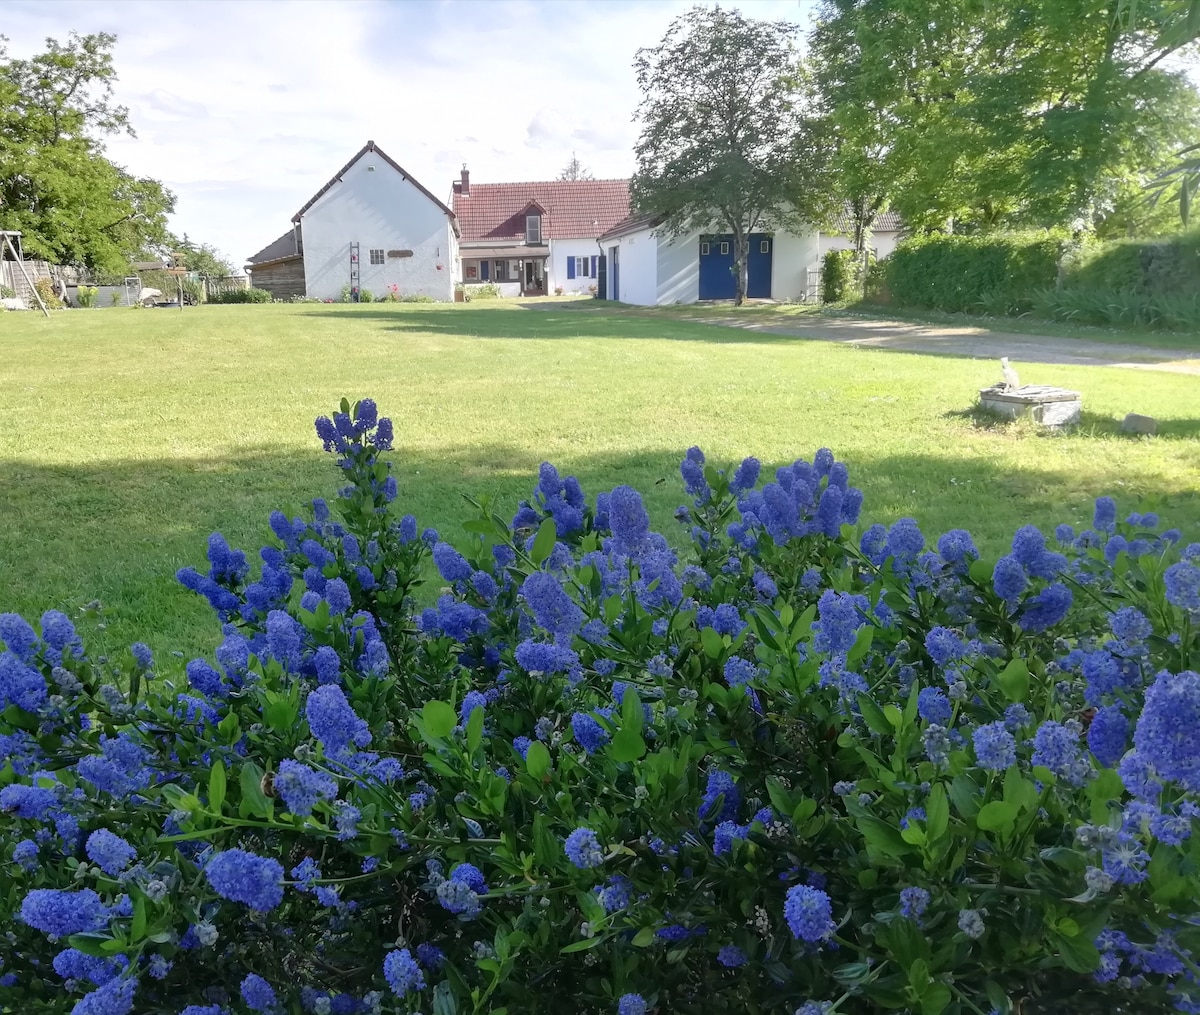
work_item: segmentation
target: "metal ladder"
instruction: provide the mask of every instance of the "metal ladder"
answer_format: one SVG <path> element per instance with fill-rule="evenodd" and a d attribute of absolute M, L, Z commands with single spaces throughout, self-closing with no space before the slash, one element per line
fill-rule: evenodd
<path fill-rule="evenodd" d="M 356 303 L 360 302 L 361 287 L 360 282 L 360 244 L 353 241 L 350 245 L 350 279 L 351 301 Z"/>

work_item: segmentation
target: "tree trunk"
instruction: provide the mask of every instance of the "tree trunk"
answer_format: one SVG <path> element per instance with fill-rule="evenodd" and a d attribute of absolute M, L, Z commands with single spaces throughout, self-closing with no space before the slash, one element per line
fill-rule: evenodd
<path fill-rule="evenodd" d="M 734 264 L 733 268 L 735 276 L 735 305 L 740 307 L 744 304 L 748 288 L 748 265 L 749 245 L 748 236 L 740 223 L 734 226 Z"/>

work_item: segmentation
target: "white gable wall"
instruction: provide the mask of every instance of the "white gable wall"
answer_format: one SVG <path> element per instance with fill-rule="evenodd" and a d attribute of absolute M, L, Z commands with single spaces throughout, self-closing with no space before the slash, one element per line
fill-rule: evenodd
<path fill-rule="evenodd" d="M 302 216 L 306 289 L 309 297 L 337 299 L 350 280 L 350 243 L 360 243 L 360 285 L 377 297 L 385 293 L 391 284 L 397 284 L 400 295 L 420 294 L 444 301 L 452 300 L 456 272 L 454 235 L 448 215 L 413 183 L 402 176 L 376 152 L 367 151 Z M 370 259 L 371 248 L 384 250 L 384 264 L 372 265 Z M 412 257 L 387 257 L 387 250 L 412 250 Z"/>
<path fill-rule="evenodd" d="M 673 240 L 664 235 L 658 236 L 657 266 L 657 304 L 695 303 L 699 298 L 699 232 Z"/>
<path fill-rule="evenodd" d="M 568 278 L 567 261 L 569 257 L 588 257 L 588 269 L 591 270 L 591 258 L 596 257 L 601 253 L 594 238 L 551 238 L 550 243 L 550 256 L 548 260 L 549 279 L 548 284 L 550 293 L 560 286 L 565 294 L 580 293 L 586 294 L 590 292 L 590 287 L 598 284 L 598 279 L 590 276 Z"/>
<path fill-rule="evenodd" d="M 893 252 L 899 240 L 899 234 L 895 231 L 872 232 L 869 244 L 875 250 L 877 259 L 884 259 Z M 853 242 L 850 238 L 839 235 L 821 233 L 820 238 L 820 258 L 829 250 L 842 250 L 853 249 Z"/>
<path fill-rule="evenodd" d="M 658 239 L 647 229 L 612 240 L 605 241 L 605 250 L 608 255 L 612 246 L 620 247 L 619 260 L 618 299 L 622 302 L 640 305 L 656 305 L 657 299 Z M 609 273 L 609 296 L 612 291 L 612 268 L 610 254 Z"/>
<path fill-rule="evenodd" d="M 772 298 L 781 302 L 799 300 L 807 294 L 808 268 L 819 267 L 820 238 L 817 233 L 798 235 L 788 232 L 775 232 L 772 259 Z"/>

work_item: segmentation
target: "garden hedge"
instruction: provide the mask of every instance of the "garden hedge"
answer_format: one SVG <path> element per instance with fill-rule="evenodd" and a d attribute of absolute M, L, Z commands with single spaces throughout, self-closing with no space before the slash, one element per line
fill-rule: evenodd
<path fill-rule="evenodd" d="M 964 529 L 928 541 L 913 521 L 859 527 L 862 495 L 828 449 L 780 469 L 761 485 L 757 460 L 719 470 L 695 447 L 683 458 L 685 554 L 652 531 L 638 492 L 622 485 L 589 501 L 577 481 L 543 464 L 534 494 L 510 520 L 485 499 L 456 546 L 395 511 L 399 490 L 386 460 L 393 427 L 368 399 L 316 422 L 325 449 L 337 456 L 342 486 L 332 504 L 318 498 L 304 514 L 273 512 L 260 568 L 214 533 L 204 569 L 183 568 L 178 580 L 213 605 L 221 639 L 212 657 L 192 659 L 178 677 L 139 643 L 120 651 L 89 649 L 64 613 L 48 610 L 35 628 L 15 614 L 0 615 L 1 862 L 0 1011 L 25 1015 L 483 1013 L 982 1013 L 1198 1011 L 1200 748 L 1200 546 L 1102 497 L 1088 531 L 1021 529 L 1002 558 L 982 559 Z M 443 584 L 435 604 L 419 610 L 413 593 L 430 556 Z"/>

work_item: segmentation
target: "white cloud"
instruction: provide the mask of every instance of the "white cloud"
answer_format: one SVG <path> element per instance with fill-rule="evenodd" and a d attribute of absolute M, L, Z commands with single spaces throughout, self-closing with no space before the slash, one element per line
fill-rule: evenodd
<path fill-rule="evenodd" d="M 637 92 L 631 65 L 637 47 L 655 45 L 671 19 L 690 5 L 684 0 L 469 3 L 461 0 L 391 3 L 354 0 L 259 2 L 130 0 L 104 5 L 78 0 L 6 0 L 3 19 L 11 56 L 29 56 L 41 49 L 44 37 L 103 31 L 116 33 L 117 101 L 127 106 L 138 137 L 112 139 L 109 154 L 132 172 L 162 180 L 179 197 L 171 228 L 217 246 L 237 264 L 287 229 L 290 217 L 370 138 L 431 190 L 444 197 L 464 161 L 477 182 L 553 178 L 574 151 L 598 178 L 631 174 Z M 737 5 L 758 16 L 806 19 L 812 0 L 745 0 Z"/>

